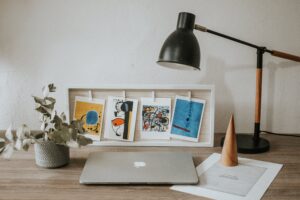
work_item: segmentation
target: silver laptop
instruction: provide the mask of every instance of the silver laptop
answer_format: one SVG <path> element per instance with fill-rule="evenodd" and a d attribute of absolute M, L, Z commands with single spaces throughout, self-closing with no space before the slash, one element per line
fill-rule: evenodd
<path fill-rule="evenodd" d="M 198 178 L 191 154 L 179 152 L 96 152 L 90 154 L 83 169 L 80 179 L 80 184 L 194 184 L 198 183 Z"/>

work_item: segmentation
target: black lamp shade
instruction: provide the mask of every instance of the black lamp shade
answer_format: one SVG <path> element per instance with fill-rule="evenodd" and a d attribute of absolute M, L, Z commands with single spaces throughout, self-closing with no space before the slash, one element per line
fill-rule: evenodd
<path fill-rule="evenodd" d="M 200 70 L 200 48 L 197 39 L 193 33 L 194 26 L 195 20 L 195 15 L 189 13 L 181 12 L 178 17 L 177 28 L 166 40 L 163 45 L 161 49 L 157 63 L 162 66 L 171 68 L 180 69 L 195 69 Z"/>

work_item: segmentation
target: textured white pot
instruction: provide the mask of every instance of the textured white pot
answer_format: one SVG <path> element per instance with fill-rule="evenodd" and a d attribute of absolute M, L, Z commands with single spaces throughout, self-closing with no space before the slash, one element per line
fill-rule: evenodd
<path fill-rule="evenodd" d="M 36 143 L 34 144 L 35 154 L 35 160 L 37 165 L 41 167 L 48 168 L 56 168 L 61 167 L 68 164 L 70 160 L 70 158 L 69 147 L 62 145 L 58 145 L 51 141 L 44 141 L 46 142 Z"/>

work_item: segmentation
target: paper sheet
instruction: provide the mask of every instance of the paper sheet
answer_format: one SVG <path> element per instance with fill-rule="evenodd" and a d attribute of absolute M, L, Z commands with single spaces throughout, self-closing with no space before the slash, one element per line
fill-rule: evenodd
<path fill-rule="evenodd" d="M 260 199 L 263 195 L 280 170 L 283 165 L 244 158 L 239 158 L 239 165 L 235 167 L 225 167 L 219 163 L 220 158 L 220 154 L 214 153 L 196 168 L 199 178 L 199 185 L 181 186 L 172 186 L 171 189 L 196 195 L 215 199 L 232 200 L 241 200 L 252 199 L 250 200 Z"/>

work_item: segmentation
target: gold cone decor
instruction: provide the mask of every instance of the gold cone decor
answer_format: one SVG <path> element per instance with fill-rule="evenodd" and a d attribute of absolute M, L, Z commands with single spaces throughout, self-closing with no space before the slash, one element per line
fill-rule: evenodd
<path fill-rule="evenodd" d="M 238 164 L 237 147 L 236 136 L 235 132 L 234 119 L 233 115 L 231 115 L 230 121 L 227 129 L 224 141 L 221 157 L 221 163 L 225 166 L 231 167 L 233 166 L 237 166 Z"/>

